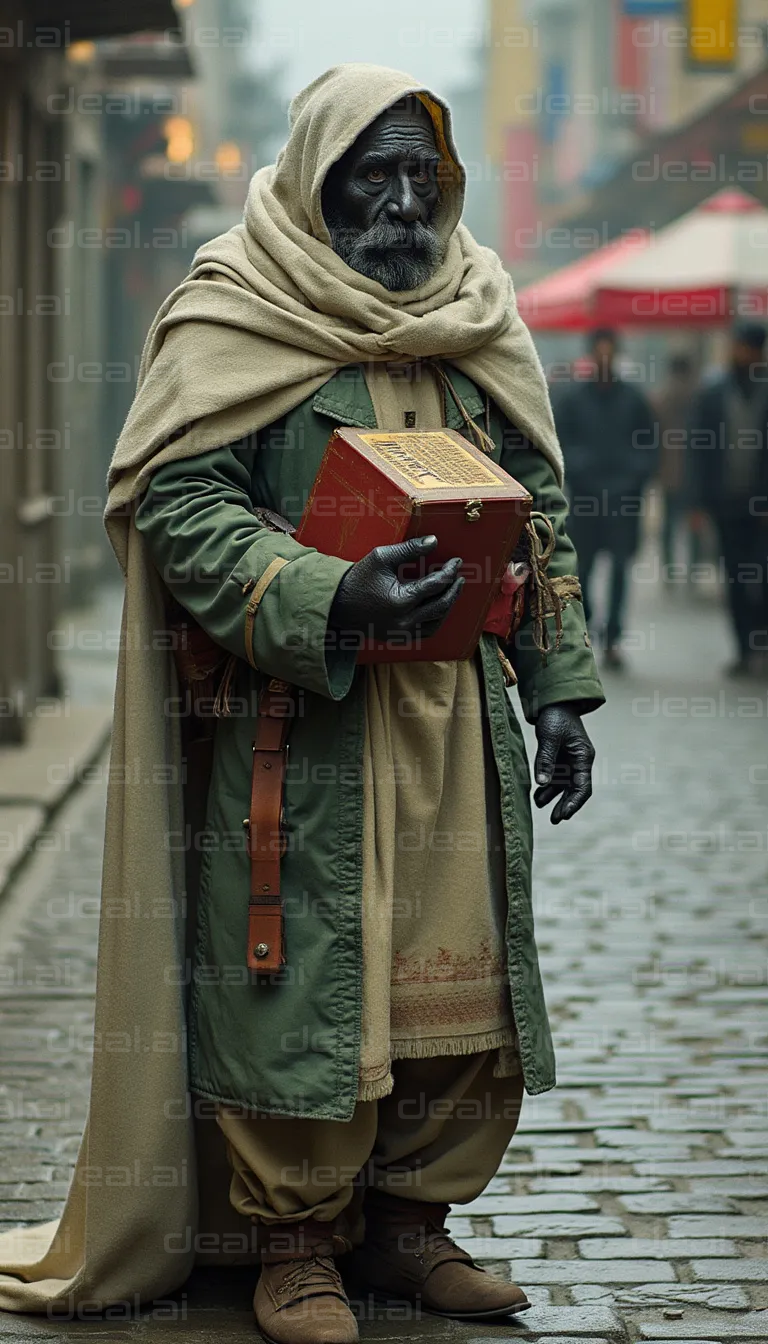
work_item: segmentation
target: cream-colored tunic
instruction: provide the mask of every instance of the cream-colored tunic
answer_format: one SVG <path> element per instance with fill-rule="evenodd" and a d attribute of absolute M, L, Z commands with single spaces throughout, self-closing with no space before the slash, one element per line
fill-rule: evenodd
<path fill-rule="evenodd" d="M 364 975 L 360 1099 L 372 1099 L 390 1092 L 392 1059 L 467 1054 L 514 1044 L 514 1032 L 505 958 L 506 893 L 504 851 L 496 770 L 484 717 L 476 661 L 377 664 L 368 668 L 363 794 L 363 945 Z M 430 368 L 414 366 L 374 366 L 366 375 L 379 428 L 404 428 L 404 411 L 415 412 L 418 429 L 436 429 L 444 424 L 442 398 Z M 515 1070 L 514 1052 L 505 1048 L 498 1067 L 505 1072 Z"/>

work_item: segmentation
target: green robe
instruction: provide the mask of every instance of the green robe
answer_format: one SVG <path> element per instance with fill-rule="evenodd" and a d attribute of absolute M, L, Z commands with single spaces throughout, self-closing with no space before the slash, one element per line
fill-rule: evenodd
<path fill-rule="evenodd" d="M 324 639 L 331 602 L 348 565 L 258 526 L 251 505 L 269 507 L 298 523 L 332 428 L 341 424 L 375 429 L 373 408 L 360 365 L 346 367 L 282 420 L 241 442 L 159 468 L 139 505 L 135 519 L 170 592 L 219 644 L 240 657 L 233 716 L 217 722 L 204 832 L 169 840 L 202 852 L 189 1001 L 189 1052 L 192 1089 L 206 1096 L 283 1115 L 349 1120 L 357 1099 L 362 994 L 361 893 L 363 671 L 356 667 L 354 648 L 326 652 Z M 288 848 L 281 864 L 289 967 L 276 978 L 252 982 L 244 967 L 249 878 L 243 823 L 249 803 L 253 722 L 260 679 L 244 659 L 244 614 L 250 585 L 277 555 L 289 560 L 265 592 L 254 627 L 253 658 L 262 673 L 283 678 L 300 688 L 285 793 Z M 505 684 L 494 637 L 482 636 L 480 651 L 483 684 L 500 787 L 507 867 L 507 950 L 510 987 L 526 1089 L 533 1095 L 555 1086 L 554 1057 L 537 959 L 532 916 L 530 777 L 522 735 Z M 515 662 L 523 711 L 532 722 L 546 704 L 575 700 L 592 709 L 604 701 L 579 601 L 566 607 L 561 648 L 544 663 L 525 622 L 518 635 Z M 495 461 L 523 483 L 556 526 L 557 546 L 548 570 L 552 576 L 577 573 L 575 552 L 565 533 L 566 503 L 550 464 L 491 406 Z M 449 374 L 467 410 L 481 423 L 484 395 L 454 368 Z M 462 430 L 459 412 L 449 403 L 447 425 Z"/>

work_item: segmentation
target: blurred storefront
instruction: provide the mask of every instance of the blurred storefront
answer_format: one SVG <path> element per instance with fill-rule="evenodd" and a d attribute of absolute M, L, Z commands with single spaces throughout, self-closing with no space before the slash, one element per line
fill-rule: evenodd
<path fill-rule="evenodd" d="M 101 526 L 107 463 L 133 392 L 144 336 L 157 307 L 186 271 L 196 246 L 238 218 L 252 171 L 272 151 L 285 117 L 272 72 L 260 68 L 253 52 L 253 5 L 237 0 L 78 0 L 0 0 L 0 624 L 0 742 L 23 742 L 32 713 L 60 690 L 50 633 L 62 611 L 86 605 L 98 584 L 117 572 Z"/>
<path fill-rule="evenodd" d="M 0 551 L 0 742 L 22 741 L 32 706 L 59 691 L 56 667 L 48 636 L 61 605 L 76 601 L 84 574 L 97 565 L 102 552 L 98 532 L 103 480 L 99 411 L 104 341 L 98 235 L 104 215 L 105 149 L 100 116 L 94 116 L 92 81 L 83 60 L 91 51 L 94 39 L 142 26 L 162 31 L 177 21 L 170 0 L 141 0 L 130 7 L 113 0 L 37 3 L 0 3 Z"/>
<path fill-rule="evenodd" d="M 108 79 L 114 113 L 106 119 L 105 141 L 108 170 L 108 229 L 104 258 L 107 299 L 107 357 L 115 377 L 104 405 L 105 467 L 132 398 L 139 358 L 148 327 L 163 298 L 181 281 L 199 244 L 239 221 L 251 175 L 274 147 L 285 126 L 284 111 L 271 70 L 262 71 L 252 59 L 254 6 L 242 0 L 179 0 L 179 44 L 175 50 L 142 37 L 99 44 L 102 72 Z"/>

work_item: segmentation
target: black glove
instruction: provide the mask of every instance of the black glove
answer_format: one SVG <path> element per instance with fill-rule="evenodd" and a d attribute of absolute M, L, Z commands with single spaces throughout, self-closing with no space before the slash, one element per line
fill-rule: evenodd
<path fill-rule="evenodd" d="M 377 639 L 385 639 L 391 634 L 413 633 L 423 638 L 433 634 L 443 622 L 464 584 L 464 577 L 457 577 L 462 560 L 456 556 L 439 569 L 421 578 L 401 582 L 397 572 L 405 563 L 416 564 L 438 544 L 434 535 L 376 548 L 349 569 L 341 581 L 329 614 L 329 626 L 338 631 L 360 632 Z"/>
<path fill-rule="evenodd" d="M 577 710 L 567 702 L 548 706 L 541 710 L 535 726 L 538 742 L 534 771 L 537 788 L 534 794 L 534 801 L 538 807 L 543 807 L 558 795 L 563 794 L 551 812 L 552 824 L 569 819 L 582 807 L 592 794 L 591 772 L 595 751 Z"/>

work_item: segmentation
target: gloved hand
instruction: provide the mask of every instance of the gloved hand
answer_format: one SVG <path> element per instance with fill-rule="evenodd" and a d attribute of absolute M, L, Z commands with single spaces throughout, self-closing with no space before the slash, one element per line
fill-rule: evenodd
<path fill-rule="evenodd" d="M 538 746 L 534 767 L 535 780 L 539 786 L 533 795 L 537 807 L 543 807 L 558 795 L 563 794 L 551 812 L 551 822 L 555 824 L 571 818 L 592 795 L 591 770 L 595 755 L 594 747 L 583 726 L 581 716 L 573 705 L 566 703 L 549 705 L 541 711 L 535 724 Z"/>
<path fill-rule="evenodd" d="M 465 580 L 457 574 L 463 560 L 455 556 L 439 569 L 421 578 L 400 582 L 397 571 L 405 562 L 416 563 L 437 546 L 437 537 L 429 536 L 376 548 L 350 568 L 341 581 L 329 613 L 329 626 L 338 631 L 360 632 L 377 639 L 385 639 L 391 634 L 411 633 L 423 638 L 433 634 L 442 623 L 462 589 Z"/>

